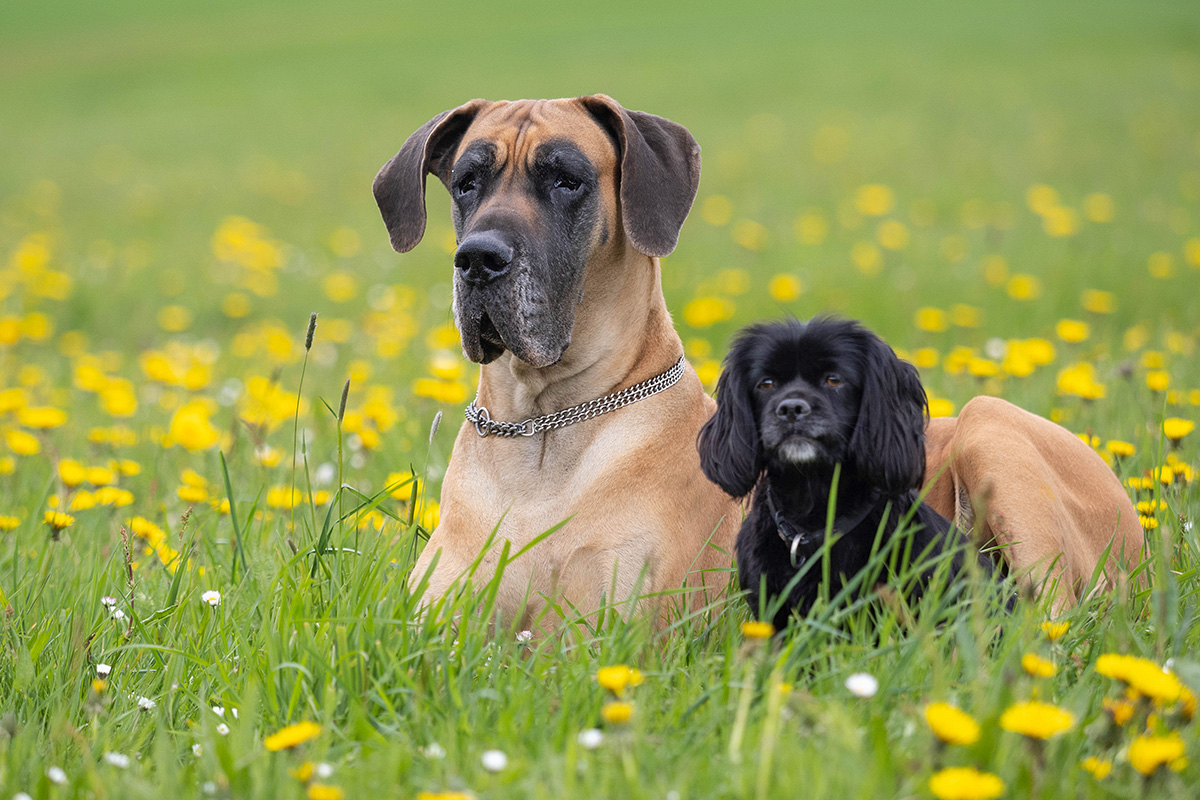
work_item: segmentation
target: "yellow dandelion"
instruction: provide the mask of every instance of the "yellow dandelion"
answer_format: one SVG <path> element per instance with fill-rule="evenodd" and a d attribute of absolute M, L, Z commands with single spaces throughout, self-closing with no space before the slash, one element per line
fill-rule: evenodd
<path fill-rule="evenodd" d="M 1070 622 L 1058 622 L 1044 621 L 1041 625 L 1041 630 L 1048 640 L 1053 642 L 1059 639 L 1069 630 Z"/>
<path fill-rule="evenodd" d="M 859 213 L 865 216 L 881 216 L 887 213 L 893 208 L 895 201 L 894 191 L 886 185 L 878 184 L 868 184 L 859 188 L 855 197 L 855 207 Z"/>
<path fill-rule="evenodd" d="M 345 792 L 339 787 L 332 785 L 317 783 L 312 783 L 307 787 L 306 794 L 307 800 L 344 800 L 345 796 Z"/>
<path fill-rule="evenodd" d="M 623 695 L 626 688 L 633 688 L 640 685 L 644 682 L 644 675 L 638 670 L 625 665 L 613 665 L 600 668 L 596 675 L 597 682 L 604 688 L 619 696 Z"/>
<path fill-rule="evenodd" d="M 47 510 L 44 515 L 44 522 L 52 528 L 55 535 L 75 524 L 75 518 L 65 513 L 51 510 Z"/>
<path fill-rule="evenodd" d="M 1081 294 L 1080 303 L 1085 310 L 1096 314 L 1110 314 L 1116 310 L 1116 295 L 1112 292 L 1093 289 L 1087 289 Z"/>
<path fill-rule="evenodd" d="M 1111 771 L 1113 765 L 1110 760 L 1101 759 L 1093 756 L 1088 758 L 1080 763 L 1083 769 L 1093 775 L 1096 780 L 1103 780 Z"/>
<path fill-rule="evenodd" d="M 789 302 L 797 299 L 801 294 L 803 289 L 801 280 L 793 274 L 776 274 L 770 281 L 768 285 L 768 291 L 772 298 L 779 302 Z"/>
<path fill-rule="evenodd" d="M 970 745 L 979 740 L 980 728 L 978 724 L 970 715 L 953 705 L 945 702 L 938 702 L 927 706 L 924 713 L 927 723 L 935 735 L 944 743 L 958 745 Z"/>
<path fill-rule="evenodd" d="M 944 310 L 933 307 L 922 307 L 914 314 L 914 324 L 917 329 L 927 332 L 945 332 L 949 326 L 948 316 Z"/>
<path fill-rule="evenodd" d="M 1145 381 L 1147 386 L 1151 391 L 1160 393 L 1166 391 L 1170 384 L 1170 377 L 1169 373 L 1163 370 L 1154 370 L 1147 373 L 1145 377 Z"/>
<path fill-rule="evenodd" d="M 756 640 L 768 639 L 775 634 L 775 626 L 769 622 L 752 620 L 742 623 L 741 628 L 741 632 L 747 639 Z"/>
<path fill-rule="evenodd" d="M 1118 726 L 1122 726 L 1128 723 L 1135 713 L 1135 706 L 1129 701 L 1124 699 L 1104 698 L 1102 701 L 1102 707 L 1108 714 L 1113 723 Z"/>
<path fill-rule="evenodd" d="M 1090 334 L 1090 326 L 1085 322 L 1079 320 L 1067 319 L 1060 319 L 1056 325 L 1056 335 L 1062 340 L 1071 343 L 1077 343 L 1082 342 L 1089 338 Z"/>
<path fill-rule="evenodd" d="M 1000 725 L 1002 729 L 1034 739 L 1043 740 L 1067 731 L 1074 725 L 1074 716 L 1069 712 L 1057 706 L 1037 701 L 1029 701 L 1015 704 L 1007 709 L 1000 718 Z"/>
<path fill-rule="evenodd" d="M 18 410 L 17 419 L 23 426 L 41 430 L 56 428 L 66 423 L 67 415 L 65 411 L 53 407 L 45 406 L 43 407 L 24 407 Z"/>
<path fill-rule="evenodd" d="M 1131 443 L 1120 440 L 1109 440 L 1104 448 L 1116 458 L 1123 458 L 1132 457 L 1136 452 L 1136 447 Z"/>
<path fill-rule="evenodd" d="M 1033 653 L 1026 653 L 1022 658 L 1022 667 L 1028 674 L 1034 677 L 1051 677 L 1057 672 L 1056 667 L 1051 661 L 1044 659 Z"/>
<path fill-rule="evenodd" d="M 632 717 L 634 710 L 633 706 L 630 702 L 616 701 L 606 703 L 602 708 L 601 716 L 604 721 L 609 724 L 623 724 L 628 722 Z"/>
<path fill-rule="evenodd" d="M 285 749 L 293 748 L 318 736 L 322 729 L 320 725 L 310 721 L 303 721 L 286 727 L 267 737 L 263 742 L 266 749 L 273 752 Z"/>
<path fill-rule="evenodd" d="M 1173 765 L 1185 758 L 1185 746 L 1179 732 L 1173 732 L 1165 736 L 1142 735 L 1132 741 L 1128 750 L 1128 758 L 1131 765 L 1144 775 L 1149 776 L 1165 765 Z"/>
<path fill-rule="evenodd" d="M 1013 299 L 1023 301 L 1033 300 L 1040 296 L 1042 287 L 1040 280 L 1029 274 L 1015 274 L 1008 279 L 1005 285 L 1007 294 Z"/>
<path fill-rule="evenodd" d="M 999 777 L 991 773 L 981 771 L 973 767 L 952 767 L 937 772 L 930 778 L 929 785 L 930 791 L 941 800 L 989 800 L 1000 797 L 1004 793 L 1005 785 Z"/>
<path fill-rule="evenodd" d="M 1151 660 L 1134 656 L 1119 654 L 1103 654 L 1096 660 L 1095 670 L 1100 674 L 1121 681 L 1139 693 L 1160 702 L 1171 703 L 1179 699 L 1183 688 L 1177 677 L 1173 673 L 1165 672 Z"/>
<path fill-rule="evenodd" d="M 1162 427 L 1165 436 L 1174 444 L 1178 444 L 1182 439 L 1193 431 L 1195 427 L 1195 423 L 1191 420 L 1174 417 L 1164 420 Z"/>
<path fill-rule="evenodd" d="M 13 516 L 0 515 L 0 532 L 5 532 L 13 530 L 20 526 L 21 521 L 19 517 Z"/>
<path fill-rule="evenodd" d="M 686 323 L 693 328 L 703 328 L 730 319 L 736 311 L 734 303 L 727 298 L 708 296 L 694 299 L 684 306 L 683 316 Z"/>

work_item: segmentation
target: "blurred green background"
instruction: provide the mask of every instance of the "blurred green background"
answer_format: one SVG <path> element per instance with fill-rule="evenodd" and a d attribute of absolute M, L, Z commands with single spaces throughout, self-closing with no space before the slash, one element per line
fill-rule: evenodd
<path fill-rule="evenodd" d="M 982 354 L 990 337 L 1051 337 L 1059 317 L 1085 317 L 1079 298 L 1087 288 L 1118 292 L 1114 310 L 1094 318 L 1090 344 L 1105 350 L 1134 322 L 1147 322 L 1151 339 L 1171 329 L 1190 334 L 1200 321 L 1188 247 L 1200 231 L 1200 13 L 1193 2 L 921 3 L 567 4 L 215 2 L 196 4 L 9 1 L 0 20 L 0 249 L 9 250 L 30 231 L 52 231 L 56 255 L 81 288 L 55 314 L 57 330 L 84 329 L 95 346 L 144 347 L 162 338 L 155 314 L 166 298 L 179 298 L 196 317 L 185 336 L 225 338 L 236 328 L 218 308 L 224 288 L 211 285 L 214 231 L 231 214 L 249 217 L 288 247 L 278 293 L 255 300 L 250 318 L 277 318 L 298 329 L 311 308 L 355 319 L 376 286 L 403 284 L 418 288 L 421 330 L 449 321 L 448 201 L 438 186 L 430 192 L 430 232 L 416 252 L 392 254 L 368 188 L 375 172 L 425 119 L 473 97 L 506 98 L 609 93 L 628 106 L 669 117 L 689 127 L 703 147 L 704 170 L 698 204 L 663 272 L 669 303 L 678 320 L 690 299 L 717 296 L 724 304 L 683 334 L 710 340 L 712 353 L 692 352 L 695 361 L 718 359 L 730 331 L 758 317 L 831 309 L 862 318 L 901 348 L 967 346 Z M 322 275 L 348 270 L 361 281 L 353 296 L 334 303 L 320 292 Z M 932 373 L 930 387 L 961 402 L 981 387 Z M 946 312 L 948 331 L 914 330 L 914 314 L 928 305 Z M 1037 187 L 1050 187 L 1059 232 L 1034 197 Z M 362 244 L 337 253 L 330 236 L 348 227 Z M 1009 283 L 1012 275 L 1032 276 L 1036 289 L 1021 299 Z M 868 213 L 870 187 L 883 186 L 883 205 Z M 1098 223 L 1087 204 L 1098 195 L 1109 207 Z M 1039 393 L 1028 405 L 1049 414 L 1052 395 Z M 782 293 L 769 291 L 773 275 L 795 279 Z M 406 364 L 376 377 L 396 380 L 414 371 Z"/>

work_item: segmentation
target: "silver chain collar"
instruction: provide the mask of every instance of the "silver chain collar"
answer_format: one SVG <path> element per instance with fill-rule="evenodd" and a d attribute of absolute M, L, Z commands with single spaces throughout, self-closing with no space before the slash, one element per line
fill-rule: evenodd
<path fill-rule="evenodd" d="M 505 422 L 492 419 L 487 408 L 479 405 L 476 398 L 465 410 L 466 420 L 473 424 L 479 436 L 485 437 L 491 434 L 506 438 L 517 436 L 529 437 L 546 430 L 561 428 L 611 412 L 663 391 L 674 385 L 683 376 L 685 360 L 683 355 L 673 366 L 663 373 L 606 396 L 556 412 L 520 422 Z"/>

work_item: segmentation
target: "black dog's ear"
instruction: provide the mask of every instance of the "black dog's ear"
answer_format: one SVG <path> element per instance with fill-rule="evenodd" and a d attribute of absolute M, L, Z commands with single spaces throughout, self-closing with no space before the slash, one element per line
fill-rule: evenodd
<path fill-rule="evenodd" d="M 921 486 L 924 478 L 925 462 L 924 432 L 928 408 L 927 398 L 917 370 L 913 365 L 899 359 L 891 348 L 874 334 L 867 333 L 868 340 L 864 343 L 865 353 L 864 383 L 857 422 L 849 444 L 850 457 L 857 473 L 873 485 L 893 496 Z"/>
<path fill-rule="evenodd" d="M 409 137 L 399 151 L 379 172 L 373 182 L 373 192 L 395 250 L 402 253 L 411 250 L 421 241 L 426 225 L 425 196 L 425 175 L 435 173 L 444 183 L 448 179 L 452 156 L 459 142 L 478 112 L 488 102 L 477 99 L 451 110 L 440 113 L 423 125 Z"/>
<path fill-rule="evenodd" d="M 669 120 L 643 112 L 626 110 L 612 98 L 602 94 L 578 98 L 584 107 L 616 140 L 621 161 L 620 200 L 624 229 L 635 249 L 648 256 L 662 257 L 671 253 L 677 245 L 679 233 L 697 193 L 701 164 L 699 145 L 685 127 Z"/>
<path fill-rule="evenodd" d="M 753 489 L 764 467 L 747 368 L 749 358 L 739 357 L 741 348 L 736 346 L 725 359 L 725 369 L 718 381 L 717 392 L 718 407 L 714 415 L 701 427 L 697 442 L 702 469 L 707 477 L 731 496 L 737 498 L 744 497 Z"/>

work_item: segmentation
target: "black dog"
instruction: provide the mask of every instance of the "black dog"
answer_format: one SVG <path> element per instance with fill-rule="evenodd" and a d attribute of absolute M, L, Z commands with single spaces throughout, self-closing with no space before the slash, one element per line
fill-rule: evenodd
<path fill-rule="evenodd" d="M 819 316 L 806 324 L 793 320 L 748 326 L 736 337 L 717 387 L 718 410 L 699 433 L 698 444 L 704 473 L 733 497 L 742 497 L 755 490 L 753 505 L 736 542 L 739 580 L 754 613 L 759 613 L 759 595 L 763 577 L 769 598 L 780 597 L 800 569 L 824 547 L 831 488 L 836 466 L 840 464 L 833 530 L 838 537 L 829 549 L 829 598 L 868 565 L 882 523 L 881 547 L 890 543 L 902 518 L 914 507 L 925 470 L 924 430 L 928 402 L 915 367 L 899 359 L 887 344 L 856 322 Z M 912 542 L 895 542 L 898 553 L 932 560 L 947 549 L 958 547 L 947 570 L 952 578 L 963 569 L 966 537 L 933 509 L 922 502 L 905 528 Z M 818 597 L 823 564 L 813 563 L 795 585 L 773 621 L 780 630 L 794 609 L 805 615 Z M 931 565 L 911 591 L 918 597 L 937 571 Z M 985 574 L 991 574 L 992 562 L 981 553 L 978 561 Z"/>

